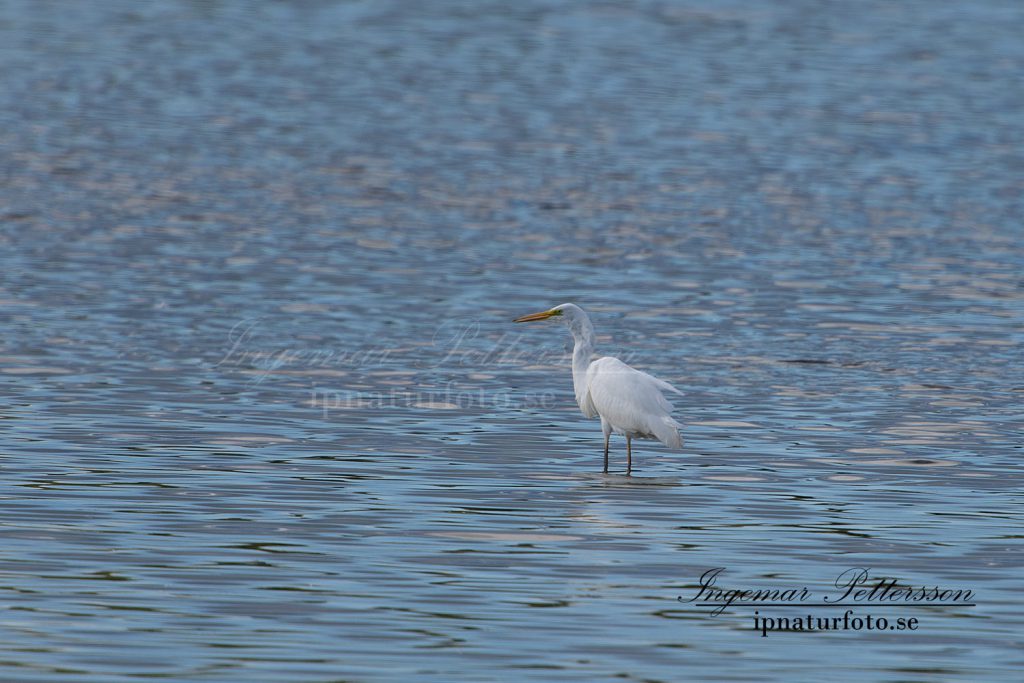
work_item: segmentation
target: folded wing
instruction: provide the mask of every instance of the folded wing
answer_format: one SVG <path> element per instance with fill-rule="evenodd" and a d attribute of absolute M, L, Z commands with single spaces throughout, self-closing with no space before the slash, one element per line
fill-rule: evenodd
<path fill-rule="evenodd" d="M 682 442 L 679 432 L 681 425 L 671 417 L 673 407 L 665 397 L 663 391 L 680 392 L 667 382 L 635 369 L 615 358 L 605 357 L 593 361 L 587 371 L 587 394 L 581 404 L 584 414 L 589 414 L 588 408 L 608 421 L 616 431 L 631 435 L 655 438 L 671 448 L 681 448 Z"/>

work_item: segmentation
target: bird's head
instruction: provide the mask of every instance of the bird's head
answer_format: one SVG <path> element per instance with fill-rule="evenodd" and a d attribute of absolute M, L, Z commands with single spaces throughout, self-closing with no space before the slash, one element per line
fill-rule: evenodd
<path fill-rule="evenodd" d="M 573 321 L 581 315 L 585 315 L 582 310 L 576 304 L 566 303 L 548 310 L 523 316 L 512 321 L 517 323 L 544 320 L 555 317 L 562 317 L 566 323 L 571 325 Z"/>

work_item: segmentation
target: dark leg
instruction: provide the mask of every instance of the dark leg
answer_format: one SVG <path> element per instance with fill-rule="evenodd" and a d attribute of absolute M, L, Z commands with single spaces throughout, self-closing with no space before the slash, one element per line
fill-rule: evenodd
<path fill-rule="evenodd" d="M 604 461 L 604 468 L 603 472 L 608 474 L 609 456 L 609 443 L 610 433 L 606 433 L 605 436 Z"/>
<path fill-rule="evenodd" d="M 627 435 L 626 437 L 627 441 L 627 475 L 631 474 L 631 437 Z"/>

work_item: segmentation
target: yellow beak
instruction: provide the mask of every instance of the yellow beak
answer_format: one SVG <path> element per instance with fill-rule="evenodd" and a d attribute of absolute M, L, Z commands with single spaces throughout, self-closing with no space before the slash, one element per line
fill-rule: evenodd
<path fill-rule="evenodd" d="M 549 310 L 543 312 L 535 313 L 523 316 L 516 319 L 513 322 L 517 323 L 543 320 L 559 314 L 559 311 L 553 310 Z"/>

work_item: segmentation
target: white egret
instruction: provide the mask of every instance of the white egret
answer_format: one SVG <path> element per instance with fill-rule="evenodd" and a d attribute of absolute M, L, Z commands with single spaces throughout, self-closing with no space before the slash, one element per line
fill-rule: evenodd
<path fill-rule="evenodd" d="M 631 472 L 631 442 L 633 438 L 657 439 L 671 449 L 681 449 L 682 441 L 678 430 L 683 426 L 671 417 L 672 406 L 664 396 L 662 390 L 683 394 L 666 382 L 634 368 L 614 357 L 594 357 L 595 332 L 589 317 L 584 310 L 572 303 L 565 303 L 549 310 L 520 317 L 513 321 L 517 323 L 543 320 L 554 317 L 562 317 L 574 339 L 572 365 L 573 381 L 576 398 L 582 413 L 589 418 L 600 416 L 604 439 L 604 472 L 608 473 L 609 440 L 612 432 L 625 435 L 627 444 L 627 474 Z"/>

